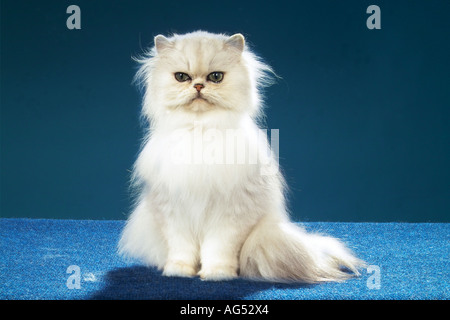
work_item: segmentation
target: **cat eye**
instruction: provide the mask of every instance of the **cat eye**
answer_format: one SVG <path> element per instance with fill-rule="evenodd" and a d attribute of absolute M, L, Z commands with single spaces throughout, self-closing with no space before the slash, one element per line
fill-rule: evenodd
<path fill-rule="evenodd" d="M 177 81 L 182 82 L 184 82 L 192 79 L 190 77 L 188 74 L 180 72 L 178 72 L 174 74 Z"/>
<path fill-rule="evenodd" d="M 222 81 L 224 76 L 224 73 L 222 72 L 213 72 L 208 75 L 207 80 L 211 81 L 215 83 L 218 83 Z"/>

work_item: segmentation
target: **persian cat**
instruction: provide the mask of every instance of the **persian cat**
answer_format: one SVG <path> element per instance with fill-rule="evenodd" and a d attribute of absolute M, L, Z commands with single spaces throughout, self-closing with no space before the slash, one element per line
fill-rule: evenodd
<path fill-rule="evenodd" d="M 140 260 L 147 265 L 159 267 L 165 276 L 199 277 L 205 280 L 226 280 L 240 276 L 253 279 L 281 282 L 297 281 L 311 283 L 322 281 L 339 281 L 358 274 L 358 267 L 363 264 L 341 242 L 331 237 L 309 233 L 289 220 L 285 202 L 285 184 L 266 136 L 262 135 L 257 123 L 262 115 L 261 87 L 265 84 L 272 69 L 262 62 L 246 45 L 244 37 L 240 34 L 229 36 L 198 31 L 189 34 L 166 37 L 159 35 L 154 38 L 154 47 L 139 60 L 140 66 L 137 76 L 145 89 L 142 114 L 149 125 L 142 148 L 134 167 L 133 178 L 139 192 L 135 206 L 123 230 L 119 244 L 119 252 Z"/>

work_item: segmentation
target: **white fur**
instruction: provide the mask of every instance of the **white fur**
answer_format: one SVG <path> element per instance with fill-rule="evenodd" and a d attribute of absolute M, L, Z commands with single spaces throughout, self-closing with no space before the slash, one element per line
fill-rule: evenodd
<path fill-rule="evenodd" d="M 165 276 L 199 276 L 207 280 L 222 280 L 242 276 L 273 281 L 294 281 L 313 282 L 329 280 L 339 281 L 348 278 L 350 274 L 339 270 L 342 265 L 357 274 L 360 261 L 336 239 L 316 234 L 311 234 L 289 221 L 285 206 L 283 176 L 273 166 L 276 161 L 261 161 L 268 148 L 267 138 L 261 139 L 258 133 L 257 118 L 262 115 L 259 89 L 267 80 L 266 72 L 272 70 L 260 61 L 246 46 L 242 35 L 226 36 L 199 31 L 189 34 L 155 38 L 155 46 L 140 60 L 141 66 L 137 76 L 145 88 L 143 114 L 149 123 L 149 130 L 134 169 L 134 182 L 141 186 L 138 202 L 123 231 L 119 246 L 120 252 L 162 269 Z M 205 151 L 209 150 L 214 160 L 226 159 L 226 152 L 243 152 L 240 147 L 223 138 L 231 131 L 236 139 L 246 146 L 245 152 L 255 152 L 260 156 L 256 162 L 205 161 Z M 224 72 L 224 79 L 219 83 L 206 81 L 208 74 L 214 71 Z M 178 82 L 173 75 L 177 72 L 188 73 L 193 81 Z M 192 86 L 200 82 L 205 86 L 201 91 L 205 100 L 195 99 L 198 91 Z"/>

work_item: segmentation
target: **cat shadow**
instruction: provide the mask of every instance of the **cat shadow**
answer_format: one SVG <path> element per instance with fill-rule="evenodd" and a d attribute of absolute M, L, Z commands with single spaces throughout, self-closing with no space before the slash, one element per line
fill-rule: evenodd
<path fill-rule="evenodd" d="M 270 291 L 280 289 L 291 289 L 310 288 L 314 286 L 309 284 L 285 284 L 253 281 L 239 278 L 231 281 L 203 281 L 198 278 L 165 277 L 155 268 L 150 268 L 142 266 L 132 266 L 112 270 L 106 273 L 104 287 L 90 296 L 89 299 L 98 300 L 112 299 L 129 300 L 150 300 L 154 299 L 161 300 L 223 300 L 252 299 L 263 299 L 265 298 L 257 293 L 264 291 Z"/>

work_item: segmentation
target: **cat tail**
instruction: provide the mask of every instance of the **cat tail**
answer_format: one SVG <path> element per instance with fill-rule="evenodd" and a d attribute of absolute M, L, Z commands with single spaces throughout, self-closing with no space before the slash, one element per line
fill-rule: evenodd
<path fill-rule="evenodd" d="M 351 251 L 347 248 L 337 239 L 319 234 L 307 233 L 303 228 L 289 221 L 278 221 L 266 216 L 258 222 L 245 241 L 240 253 L 240 272 L 241 276 L 257 280 L 264 280 L 278 282 L 294 282 L 315 283 L 325 281 L 343 281 L 354 276 L 359 276 L 358 269 L 366 264 L 354 256 Z"/>

